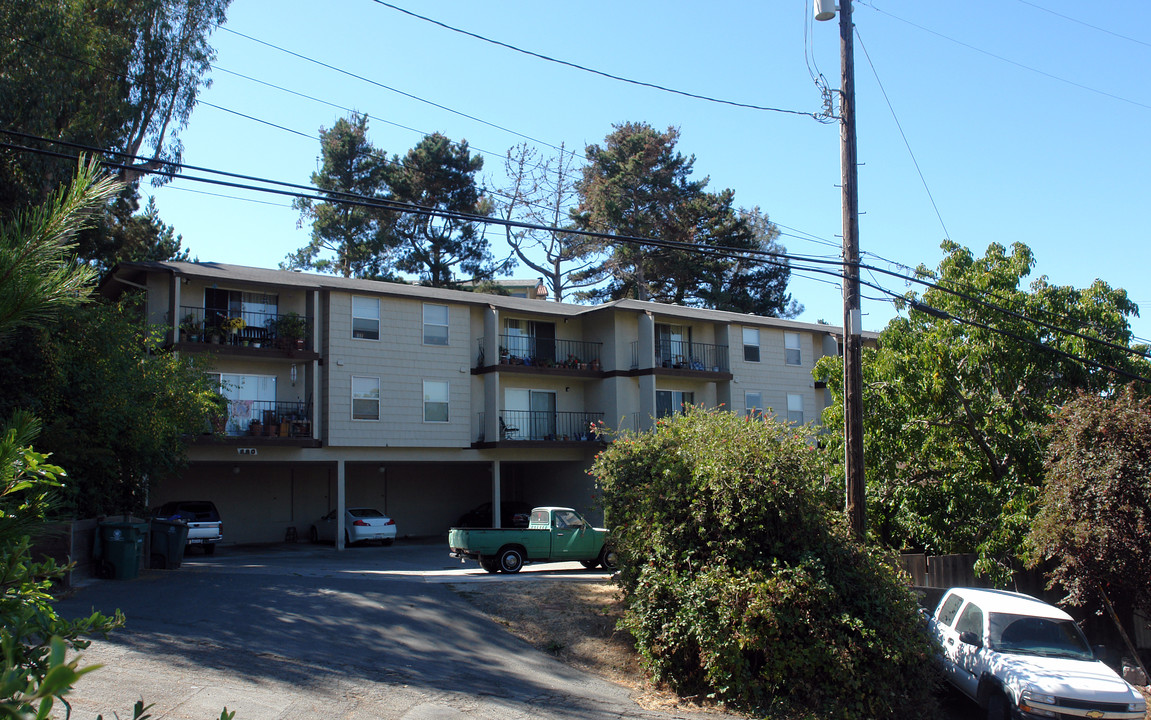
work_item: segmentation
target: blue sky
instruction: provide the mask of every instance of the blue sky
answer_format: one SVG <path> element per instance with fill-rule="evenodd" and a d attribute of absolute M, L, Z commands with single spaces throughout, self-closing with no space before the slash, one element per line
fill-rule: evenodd
<path fill-rule="evenodd" d="M 781 226 L 789 253 L 837 258 L 840 240 L 839 127 L 801 115 L 822 109 L 812 70 L 839 87 L 839 21 L 813 23 L 810 2 L 585 1 L 569 3 L 396 0 L 395 5 L 487 37 L 602 71 L 684 91 L 794 112 L 760 111 L 707 102 L 611 80 L 483 43 L 369 0 L 233 0 L 226 29 L 213 35 L 218 67 L 182 137 L 185 163 L 304 184 L 317 166 L 318 131 L 353 109 L 372 115 L 368 131 L 375 147 L 400 155 L 435 130 L 485 153 L 484 182 L 496 188 L 504 183 L 502 155 L 524 139 L 579 149 L 602 140 L 614 123 L 633 121 L 680 128 L 680 151 L 696 155 L 695 175 L 709 177 L 711 189 L 733 188 L 738 206 L 758 206 Z M 939 263 L 944 236 L 981 254 L 988 244 L 1024 242 L 1037 256 L 1036 274 L 1062 285 L 1086 286 L 1098 278 L 1126 290 L 1145 312 L 1131 324 L 1137 336 L 1151 339 L 1151 293 L 1145 220 L 1151 148 L 1147 75 L 1151 53 L 1151 6 L 1131 0 L 1101 4 L 1053 0 L 980 0 L 952 3 L 871 0 L 854 4 L 861 246 L 867 262 L 886 269 Z M 273 268 L 308 240 L 289 199 L 179 180 L 154 192 L 161 215 L 198 259 Z M 841 291 L 828 277 L 794 272 L 789 290 L 806 309 L 801 320 L 842 323 Z M 894 313 L 892 306 L 865 288 L 864 329 L 880 331 Z M 897 293 L 906 288 L 898 278 L 863 275 Z M 303 55 L 344 71 L 325 68 L 235 33 Z M 308 99 L 240 77 L 235 72 L 313 98 Z M 513 275 L 535 276 L 523 265 Z M 498 253 L 502 234 L 491 232 Z"/>

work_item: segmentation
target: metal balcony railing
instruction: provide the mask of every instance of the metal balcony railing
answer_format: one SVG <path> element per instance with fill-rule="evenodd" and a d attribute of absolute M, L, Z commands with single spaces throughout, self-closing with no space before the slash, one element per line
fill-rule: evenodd
<path fill-rule="evenodd" d="M 301 402 L 241 400 L 229 400 L 227 416 L 222 434 L 235 437 L 244 436 L 312 437 L 311 425 L 305 404 Z"/>
<path fill-rule="evenodd" d="M 499 335 L 499 365 L 519 365 L 546 368 L 588 369 L 597 370 L 601 368 L 602 343 L 550 338 L 541 338 L 513 335 Z M 478 338 L 477 367 L 485 367 L 484 346 L 484 338 Z"/>
<path fill-rule="evenodd" d="M 708 372 L 728 372 L 730 368 L 728 350 L 727 346 L 688 341 L 661 340 L 656 343 L 654 363 L 656 367 L 692 370 Z M 632 369 L 640 368 L 639 345 L 638 341 L 632 341 L 631 346 Z"/>
<path fill-rule="evenodd" d="M 499 414 L 499 441 L 593 441 L 599 439 L 591 428 L 603 419 L 603 413 L 580 412 L 516 411 L 502 410 Z M 478 413 L 478 434 L 479 442 L 484 442 L 485 413 Z"/>
<path fill-rule="evenodd" d="M 191 306 L 180 306 L 180 342 L 237 345 L 291 349 L 311 349 L 312 321 L 295 313 L 271 313 L 247 311 L 236 313 L 230 313 Z"/>

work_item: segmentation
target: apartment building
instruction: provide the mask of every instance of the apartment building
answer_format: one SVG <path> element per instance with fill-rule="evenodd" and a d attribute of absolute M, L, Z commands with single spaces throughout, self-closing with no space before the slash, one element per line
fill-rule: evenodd
<path fill-rule="evenodd" d="M 293 532 L 303 539 L 314 521 L 335 507 L 374 506 L 395 518 L 401 537 L 439 535 L 467 510 L 483 502 L 506 500 L 575 507 L 597 521 L 602 517 L 587 470 L 605 440 L 591 428 L 641 430 L 687 404 L 769 413 L 797 423 L 817 421 L 830 396 L 811 376 L 815 361 L 837 351 L 837 327 L 630 300 L 592 306 L 556 303 L 528 296 L 514 297 L 211 263 L 150 262 L 120 264 L 102 283 L 101 292 L 110 298 L 135 290 L 145 291 L 147 320 L 166 329 L 174 352 L 206 354 L 229 402 L 227 416 L 190 441 L 190 467 L 178 477 L 159 478 L 150 500 L 211 499 L 225 516 L 226 542 L 273 542 Z"/>

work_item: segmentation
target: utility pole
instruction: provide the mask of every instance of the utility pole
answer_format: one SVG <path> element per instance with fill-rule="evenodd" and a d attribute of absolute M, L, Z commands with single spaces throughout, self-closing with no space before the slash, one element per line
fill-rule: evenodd
<path fill-rule="evenodd" d="M 863 439 L 861 306 L 859 272 L 858 198 L 852 13 L 851 0 L 840 0 L 841 93 L 840 98 L 842 217 L 843 239 L 843 311 L 845 478 L 845 507 L 851 527 L 857 539 L 864 539 L 866 532 L 866 514 Z M 828 20 L 834 17 L 834 0 L 818 0 L 815 4 L 816 20 Z"/>

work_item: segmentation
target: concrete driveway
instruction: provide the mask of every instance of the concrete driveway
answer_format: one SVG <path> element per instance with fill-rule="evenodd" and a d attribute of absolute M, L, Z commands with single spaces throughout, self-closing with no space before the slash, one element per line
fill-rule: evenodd
<path fill-rule="evenodd" d="M 130 717 L 132 704 L 141 697 L 152 706 L 152 718 L 202 720 L 218 717 L 223 707 L 237 711 L 237 720 L 304 718 L 401 718 L 407 720 L 448 720 L 454 718 L 687 718 L 691 714 L 650 712 L 636 705 L 627 689 L 573 669 L 533 649 L 484 617 L 452 591 L 449 584 L 475 582 L 529 582 L 544 577 L 576 581 L 605 578 L 604 572 L 588 572 L 577 564 L 528 565 L 519 575 L 489 575 L 472 562 L 463 564 L 448 557 L 444 541 L 399 541 L 391 547 L 355 547 L 339 553 L 329 546 L 288 545 L 253 548 L 222 547 L 211 557 L 191 549 L 182 569 L 144 572 L 137 580 L 93 581 L 56 606 L 67 617 L 121 608 L 128 619 L 127 627 L 83 652 L 85 663 L 102 663 L 106 666 L 82 678 L 69 698 L 76 718 Z"/>

